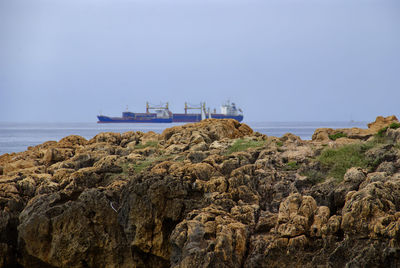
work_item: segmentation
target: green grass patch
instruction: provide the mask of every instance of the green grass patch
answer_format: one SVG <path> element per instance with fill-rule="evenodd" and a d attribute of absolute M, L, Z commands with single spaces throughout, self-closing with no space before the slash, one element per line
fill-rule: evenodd
<path fill-rule="evenodd" d="M 365 152 L 379 144 L 386 142 L 382 139 L 375 139 L 365 143 L 357 143 L 345 145 L 335 149 L 324 149 L 319 157 L 317 157 L 317 161 L 319 161 L 323 169 L 323 170 L 327 171 L 327 175 L 333 177 L 339 181 L 343 180 L 344 175 L 348 169 L 352 167 L 356 167 L 367 168 L 372 169 L 379 165 L 379 159 L 371 159 L 366 156 Z"/>
<path fill-rule="evenodd" d="M 278 147 L 282 147 L 283 146 L 283 142 L 279 141 L 277 141 L 276 144 Z"/>
<path fill-rule="evenodd" d="M 133 165 L 133 169 L 134 169 L 136 173 L 139 173 L 143 171 L 143 170 L 148 168 L 148 167 L 155 161 L 151 159 L 147 159 L 143 161 L 139 161 Z"/>
<path fill-rule="evenodd" d="M 311 169 L 301 172 L 302 176 L 307 176 L 310 181 L 314 184 L 322 182 L 328 177 L 333 177 L 339 182 L 343 180 L 344 175 L 349 168 L 354 167 L 360 167 L 372 171 L 376 169 L 384 160 L 385 156 L 376 156 L 376 154 L 367 154 L 368 150 L 375 149 L 379 150 L 379 146 L 392 145 L 395 149 L 397 144 L 390 138 L 386 136 L 380 136 L 376 135 L 372 140 L 365 142 L 354 143 L 341 146 L 337 148 L 324 148 L 321 153 L 315 160 L 320 164 Z"/>
<path fill-rule="evenodd" d="M 133 168 L 136 173 L 139 173 L 146 169 L 150 167 L 153 163 L 160 162 L 167 160 L 169 160 L 173 157 L 172 156 L 168 156 L 160 155 L 162 156 L 154 157 L 148 157 L 147 159 L 140 161 L 138 161 L 132 165 Z"/>
<path fill-rule="evenodd" d="M 339 138 L 346 137 L 347 137 L 347 134 L 346 134 L 342 132 L 337 132 L 337 133 L 330 135 L 329 134 L 329 139 L 333 140 L 334 141 Z"/>
<path fill-rule="evenodd" d="M 156 141 L 149 141 L 144 144 L 140 143 L 134 146 L 136 147 L 133 148 L 137 149 L 141 149 L 149 147 L 152 147 L 157 148 L 158 146 L 158 142 Z"/>
<path fill-rule="evenodd" d="M 228 154 L 228 155 L 235 152 L 244 151 L 248 149 L 249 148 L 254 148 L 263 146 L 266 142 L 267 141 L 258 141 L 243 139 L 239 139 L 235 141 L 234 144 L 230 146 L 227 150 L 226 154 Z"/>

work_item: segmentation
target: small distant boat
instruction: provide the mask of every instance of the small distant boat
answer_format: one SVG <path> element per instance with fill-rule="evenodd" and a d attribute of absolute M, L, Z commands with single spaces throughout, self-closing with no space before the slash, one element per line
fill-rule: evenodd
<path fill-rule="evenodd" d="M 206 109 L 206 104 L 201 102 L 199 106 L 193 106 L 191 107 L 185 102 L 185 113 L 172 113 L 169 109 L 169 104 L 151 107 L 148 102 L 146 105 L 146 113 L 135 113 L 128 111 L 122 113 L 122 117 L 111 117 L 103 115 L 97 115 L 98 123 L 161 123 L 184 122 L 198 122 L 204 119 L 210 118 L 223 119 L 234 119 L 240 122 L 243 120 L 243 113 L 241 109 L 236 107 L 235 103 L 230 103 L 229 101 L 221 106 L 221 112 L 216 114 L 216 108 L 211 114 L 210 108 Z M 188 110 L 199 110 L 200 113 L 188 113 Z"/>

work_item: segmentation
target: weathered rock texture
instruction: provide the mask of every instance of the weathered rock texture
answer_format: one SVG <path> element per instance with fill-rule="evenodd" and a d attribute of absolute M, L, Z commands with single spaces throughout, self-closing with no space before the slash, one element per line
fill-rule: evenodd
<path fill-rule="evenodd" d="M 69 136 L 57 142 L 47 142 L 20 153 L 0 155 L 0 267 L 257 267 L 400 267 L 400 129 L 387 129 L 384 135 L 386 139 L 364 153 L 380 161 L 368 169 L 356 167 L 349 168 L 340 182 L 328 176 L 321 181 L 313 181 L 306 171 L 323 171 L 316 160 L 327 143 L 332 148 L 343 146 L 343 138 L 333 141 L 328 136 L 338 132 L 346 133 L 351 142 L 364 142 L 385 126 L 397 121 L 396 117 L 379 118 L 367 129 L 316 130 L 312 141 L 304 141 L 289 133 L 278 139 L 255 133 L 246 125 L 232 120 L 205 120 L 201 122 L 167 129 L 162 134 L 137 132 L 117 133 L 101 133 L 88 141 L 78 136 Z M 236 148 L 238 139 L 247 146 Z"/>
<path fill-rule="evenodd" d="M 386 126 L 390 125 L 392 123 L 399 123 L 398 119 L 394 115 L 386 117 L 378 116 L 375 121 L 376 122 L 369 123 L 367 129 L 355 128 L 342 129 L 322 128 L 317 129 L 313 135 L 312 138 L 313 141 L 321 141 L 325 142 L 330 141 L 329 135 L 333 135 L 339 133 L 344 133 L 349 140 L 353 139 L 360 140 L 358 139 L 366 140 L 375 134 L 381 129 Z M 346 138 L 341 138 L 345 140 Z"/>

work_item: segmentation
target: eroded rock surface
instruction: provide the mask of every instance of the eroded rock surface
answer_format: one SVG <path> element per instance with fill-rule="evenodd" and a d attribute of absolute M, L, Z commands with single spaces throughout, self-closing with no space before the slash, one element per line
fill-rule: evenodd
<path fill-rule="evenodd" d="M 77 136 L 69 136 L 57 142 L 47 142 L 20 153 L 0 155 L 0 267 L 256 267 L 400 267 L 400 130 L 394 127 L 384 128 L 398 120 L 394 117 L 379 118 L 366 129 L 316 130 L 312 141 L 304 141 L 292 134 L 277 138 L 255 133 L 246 125 L 232 120 L 209 120 L 166 129 L 161 135 L 153 132 L 101 133 L 89 140 Z M 360 142 L 360 166 L 350 166 L 344 170 L 341 177 L 334 177 L 318 157 L 327 149 L 335 150 Z M 344 132 L 346 136 L 333 140 L 328 136 Z M 379 139 L 374 136 L 379 131 Z"/>

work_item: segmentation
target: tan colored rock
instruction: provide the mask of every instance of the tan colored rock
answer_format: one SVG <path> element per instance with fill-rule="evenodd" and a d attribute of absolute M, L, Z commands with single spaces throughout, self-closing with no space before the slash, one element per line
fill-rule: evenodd
<path fill-rule="evenodd" d="M 226 180 L 225 177 L 221 176 L 215 176 L 210 179 L 211 180 L 205 181 L 197 180 L 196 183 L 200 185 L 204 192 L 212 193 L 213 192 L 218 192 L 222 193 L 226 191 L 227 191 L 228 185 Z"/>
<path fill-rule="evenodd" d="M 326 143 L 331 141 L 329 136 L 338 133 L 342 133 L 346 134 L 348 138 L 353 139 L 357 139 L 366 140 L 372 136 L 384 127 L 388 126 L 392 123 L 397 122 L 398 124 L 398 119 L 394 115 L 386 117 L 378 116 L 374 122 L 368 124 L 368 129 L 355 128 L 341 129 L 322 128 L 316 129 L 312 137 L 313 142 L 314 141 Z M 351 142 L 347 139 L 337 141 L 342 144 L 347 144 Z"/>
<path fill-rule="evenodd" d="M 256 226 L 256 231 L 259 232 L 268 232 L 277 224 L 278 216 L 276 213 L 272 213 L 267 211 L 260 211 L 260 215 Z"/>
<path fill-rule="evenodd" d="M 208 146 L 206 142 L 201 142 L 196 144 L 195 144 L 190 147 L 190 151 L 195 152 L 203 152 L 208 150 Z"/>
<path fill-rule="evenodd" d="M 249 225 L 255 225 L 256 221 L 255 215 L 256 213 L 259 209 L 258 205 L 249 205 L 243 204 L 234 207 L 231 209 L 230 214 L 238 221 L 244 224 Z"/>
<path fill-rule="evenodd" d="M 20 172 L 21 170 L 35 167 L 37 165 L 37 161 L 36 161 L 32 159 L 23 160 L 25 159 L 21 159 L 16 161 L 7 163 L 3 166 L 3 174 L 6 175 L 14 171 L 18 171 Z"/>
<path fill-rule="evenodd" d="M 310 235 L 313 236 L 317 237 L 321 237 L 323 233 L 322 230 L 323 226 L 328 222 L 330 214 L 330 211 L 328 207 L 324 206 L 320 206 L 315 213 L 313 223 L 310 228 Z"/>
<path fill-rule="evenodd" d="M 299 235 L 301 236 L 294 237 L 289 239 L 288 246 L 289 250 L 292 251 L 302 249 L 308 244 L 308 238 L 304 235 Z"/>
<path fill-rule="evenodd" d="M 33 197 L 35 193 L 36 189 L 36 181 L 31 177 L 26 177 L 28 178 L 24 178 L 24 179 L 17 182 L 18 187 L 20 190 L 21 194 L 26 196 Z"/>
<path fill-rule="evenodd" d="M 144 133 L 142 137 L 140 138 L 140 142 L 143 144 L 145 144 L 149 142 L 158 142 L 160 137 L 160 134 L 156 133 L 152 131 L 150 131 L 145 133 Z"/>
<path fill-rule="evenodd" d="M 330 217 L 327 223 L 327 224 L 322 226 L 321 231 L 323 235 L 330 235 L 334 234 L 338 232 L 341 226 L 341 223 L 342 217 L 337 215 L 332 215 L 334 216 Z"/>
<path fill-rule="evenodd" d="M 88 190 L 79 195 L 78 199 L 74 201 L 71 197 L 58 194 L 40 196 L 32 200 L 20 215 L 19 237 L 23 244 L 24 249 L 28 254 L 21 256 L 21 263 L 26 267 L 34 267 L 35 263 L 29 255 L 43 262 L 56 267 L 82 267 L 82 262 L 91 267 L 107 267 L 111 266 L 126 267 L 132 267 L 133 263 L 126 242 L 121 234 L 121 230 L 118 228 L 117 215 L 110 205 L 106 197 L 97 190 Z"/>
<path fill-rule="evenodd" d="M 99 134 L 98 134 L 90 140 L 88 142 L 89 144 L 100 143 L 104 142 L 105 143 L 115 145 L 119 145 L 121 141 L 121 134 L 119 133 L 107 132 L 103 132 Z"/>
<path fill-rule="evenodd" d="M 386 133 L 388 136 L 389 137 L 393 140 L 398 143 L 400 142 L 400 128 L 396 128 L 398 129 L 388 129 Z"/>
<path fill-rule="evenodd" d="M 293 150 L 288 150 L 282 153 L 282 158 L 286 158 L 289 161 L 303 162 L 306 158 L 311 157 L 314 155 L 314 151 L 308 146 L 297 146 L 292 149 Z"/>
<path fill-rule="evenodd" d="M 313 136 L 312 134 L 312 139 L 313 141 L 322 142 L 329 142 L 330 140 L 329 135 L 332 135 L 334 132 L 335 131 L 331 128 L 319 128 L 315 130 Z"/>
<path fill-rule="evenodd" d="M 190 267 L 194 266 L 199 267 L 240 267 L 246 251 L 246 243 L 248 231 L 245 225 L 232 219 L 229 215 L 222 211 L 210 208 L 208 208 L 194 213 L 198 214 L 191 220 L 186 220 L 178 224 L 171 235 L 171 240 L 175 249 L 171 258 L 171 267 Z"/>
<path fill-rule="evenodd" d="M 76 135 L 71 135 L 61 139 L 58 143 L 57 146 L 64 148 L 70 148 L 78 146 L 83 146 L 87 144 L 87 140 L 84 138 L 80 136 Z"/>
<path fill-rule="evenodd" d="M 74 151 L 73 149 L 55 148 L 48 148 L 50 149 L 46 149 L 44 153 L 43 159 L 46 164 L 49 165 L 53 164 L 57 162 L 63 161 L 70 158 L 74 155 Z"/>
<path fill-rule="evenodd" d="M 278 218 L 278 225 L 277 230 L 280 235 L 286 237 L 293 237 L 301 235 L 306 233 L 311 225 L 314 214 L 317 208 L 317 205 L 314 199 L 310 196 L 302 196 L 299 194 L 292 194 L 284 201 L 280 204 Z"/>
<path fill-rule="evenodd" d="M 126 147 L 126 145 L 132 142 L 137 143 L 135 142 L 139 142 L 139 138 L 140 138 L 142 134 L 141 132 L 127 131 L 129 132 L 122 133 L 121 136 L 121 141 L 120 145 L 123 147 Z"/>
<path fill-rule="evenodd" d="M 94 163 L 93 167 L 96 168 L 96 172 L 99 173 L 121 173 L 122 171 L 122 169 L 119 164 L 118 166 L 118 161 L 119 157 L 115 155 L 109 155 L 102 158 L 96 162 Z"/>
<path fill-rule="evenodd" d="M 190 164 L 185 166 L 185 170 L 188 175 L 195 179 L 201 180 L 205 181 L 210 179 L 215 170 L 214 169 L 212 166 L 206 163 L 197 163 L 195 164 Z"/>
<path fill-rule="evenodd" d="M 185 150 L 189 148 L 188 147 L 186 144 L 172 144 L 165 148 L 165 154 L 169 155 L 173 154 L 177 154 L 180 153 Z"/>
<path fill-rule="evenodd" d="M 346 202 L 342 212 L 342 219 L 341 228 L 347 233 L 353 234 L 355 233 L 366 236 L 373 236 L 374 229 L 376 224 L 378 224 L 381 218 L 396 214 L 396 205 L 400 200 L 400 182 L 399 178 L 394 180 L 389 180 L 383 183 L 381 182 L 375 182 L 368 185 L 356 192 L 353 192 L 346 197 Z"/>
<path fill-rule="evenodd" d="M 378 116 L 374 122 L 368 124 L 368 128 L 372 131 L 376 132 L 382 128 L 391 124 L 392 123 L 397 123 L 399 122 L 396 116 L 392 115 L 387 117 Z"/>
<path fill-rule="evenodd" d="M 223 149 L 226 149 L 228 147 L 228 146 L 229 145 L 222 142 L 218 141 L 214 141 L 210 144 L 209 149 L 225 150 Z"/>
<path fill-rule="evenodd" d="M 300 137 L 295 135 L 291 133 L 287 133 L 285 134 L 281 137 L 279 139 L 280 141 L 285 142 L 290 142 L 288 143 L 298 145 L 302 144 L 302 141 Z"/>
<path fill-rule="evenodd" d="M 198 123 L 190 124 L 169 128 L 163 131 L 161 138 L 165 140 L 166 144 L 176 144 L 183 143 L 188 144 L 193 142 L 196 143 L 205 142 L 208 144 L 216 140 L 220 140 L 224 138 L 231 138 L 229 139 L 237 138 L 252 134 L 251 128 L 234 120 L 230 119 L 219 120 L 215 119 L 206 119 Z"/>

